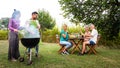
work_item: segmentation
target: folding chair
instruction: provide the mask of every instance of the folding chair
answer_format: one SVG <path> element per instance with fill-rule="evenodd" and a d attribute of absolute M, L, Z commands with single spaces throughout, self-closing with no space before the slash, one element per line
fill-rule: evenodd
<path fill-rule="evenodd" d="M 100 35 L 98 35 L 96 44 L 92 45 L 89 44 L 88 47 L 90 48 L 88 52 L 88 54 L 94 53 L 96 56 L 97 52 L 95 49 L 97 45 L 100 38 Z"/>
<path fill-rule="evenodd" d="M 59 35 L 56 35 L 56 42 L 59 44 L 60 48 L 58 51 L 58 53 L 61 53 L 65 47 L 66 46 L 62 46 L 60 43 L 60 39 Z"/>

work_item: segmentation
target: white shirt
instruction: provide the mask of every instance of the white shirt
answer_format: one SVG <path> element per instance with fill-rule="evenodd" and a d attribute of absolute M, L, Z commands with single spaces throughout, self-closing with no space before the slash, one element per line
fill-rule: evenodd
<path fill-rule="evenodd" d="M 98 34 L 98 31 L 95 29 L 93 29 L 91 33 L 92 37 L 91 37 L 90 41 L 94 41 L 92 42 L 96 43 Z"/>

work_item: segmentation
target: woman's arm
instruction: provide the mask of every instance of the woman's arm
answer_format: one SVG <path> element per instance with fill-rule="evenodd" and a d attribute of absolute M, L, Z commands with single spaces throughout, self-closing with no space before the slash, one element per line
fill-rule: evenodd
<path fill-rule="evenodd" d="M 90 32 L 86 33 L 85 31 L 84 37 L 92 37 L 91 33 Z"/>
<path fill-rule="evenodd" d="M 65 35 L 64 29 L 63 31 L 62 29 L 60 33 L 62 37 L 66 38 L 66 33 Z"/>
<path fill-rule="evenodd" d="M 9 25 L 8 26 L 9 30 L 13 30 L 14 32 L 14 28 L 12 26 L 12 19 L 9 19 Z"/>
<path fill-rule="evenodd" d="M 19 31 L 11 26 L 13 25 L 12 19 L 9 19 L 9 25 L 8 26 L 9 30 L 13 30 L 15 32 Z"/>
<path fill-rule="evenodd" d="M 66 35 L 64 34 L 61 35 L 65 38 L 66 38 Z"/>

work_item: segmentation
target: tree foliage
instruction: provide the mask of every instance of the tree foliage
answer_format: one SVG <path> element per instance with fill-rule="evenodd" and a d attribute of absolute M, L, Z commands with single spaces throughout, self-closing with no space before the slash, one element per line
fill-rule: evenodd
<path fill-rule="evenodd" d="M 9 18 L 1 18 L 0 23 L 0 29 L 4 29 L 8 27 Z"/>
<path fill-rule="evenodd" d="M 61 4 L 61 8 L 63 11 L 63 16 L 66 18 L 70 19 L 70 21 L 76 24 L 76 25 L 80 23 L 81 22 L 87 24 L 91 23 L 95 24 L 99 31 L 100 32 L 108 39 L 113 39 L 113 37 L 117 37 L 120 30 L 120 6 L 112 3 L 114 3 L 115 2 L 116 4 L 116 0 L 59 0 L 60 6 Z M 106 35 L 108 36 L 105 36 Z"/>
<path fill-rule="evenodd" d="M 41 25 L 41 29 L 43 30 L 47 29 L 51 29 L 55 26 L 56 22 L 55 19 L 52 18 L 48 11 L 45 11 L 44 9 L 42 10 L 38 10 L 38 18 L 39 22 Z"/>

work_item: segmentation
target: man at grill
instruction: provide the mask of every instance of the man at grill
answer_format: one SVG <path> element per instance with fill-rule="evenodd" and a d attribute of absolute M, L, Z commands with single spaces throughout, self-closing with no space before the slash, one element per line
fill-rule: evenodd
<path fill-rule="evenodd" d="M 25 26 L 26 30 L 24 36 L 24 38 L 40 38 L 40 32 L 39 34 L 40 25 L 37 19 L 38 14 L 35 10 L 35 12 L 32 12 L 32 18 L 30 20 L 26 21 Z M 38 57 L 38 47 L 39 49 L 38 45 L 35 46 L 36 52 L 35 56 Z M 28 55 L 30 52 L 30 48 L 28 48 Z"/>

